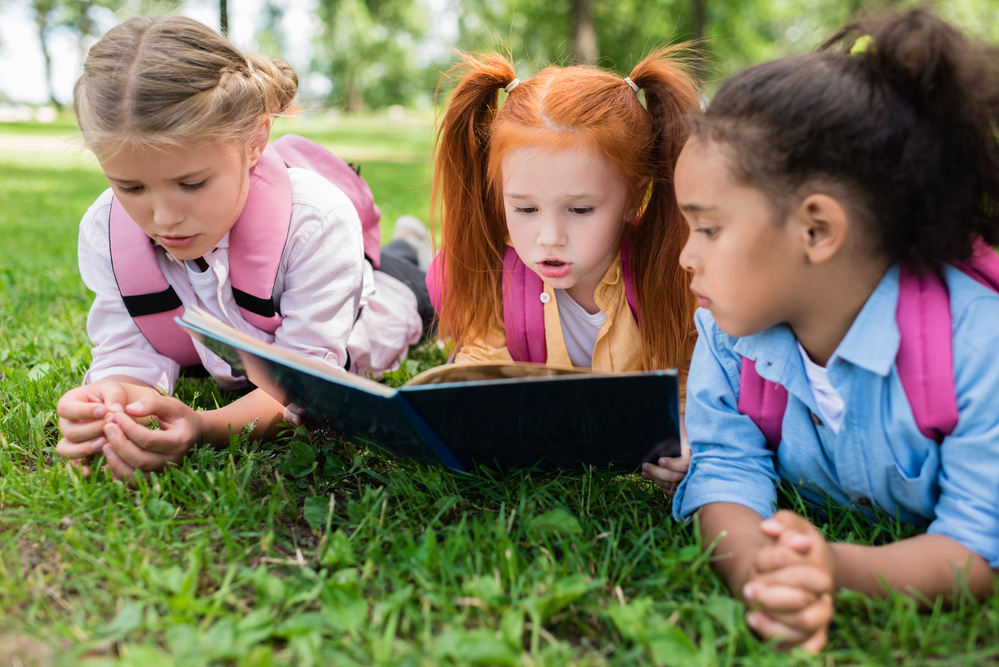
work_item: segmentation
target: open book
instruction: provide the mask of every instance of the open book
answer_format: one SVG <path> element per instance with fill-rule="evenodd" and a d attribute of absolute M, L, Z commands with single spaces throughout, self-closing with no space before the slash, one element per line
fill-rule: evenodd
<path fill-rule="evenodd" d="M 571 469 L 586 464 L 634 473 L 643 461 L 680 455 L 677 381 L 676 370 L 606 374 L 577 369 L 568 371 L 532 364 L 481 366 L 444 366 L 425 371 L 398 389 L 332 367 L 320 361 L 257 340 L 239 332 L 200 309 L 188 307 L 178 324 L 252 382 L 286 405 L 293 402 L 339 434 L 421 462 L 437 461 L 456 471 L 466 471 L 476 464 L 499 468 L 536 466 L 542 469 Z"/>

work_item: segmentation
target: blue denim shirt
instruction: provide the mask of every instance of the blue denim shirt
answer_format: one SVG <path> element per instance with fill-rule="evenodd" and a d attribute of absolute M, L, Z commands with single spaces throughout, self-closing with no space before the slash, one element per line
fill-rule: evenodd
<path fill-rule="evenodd" d="M 895 366 L 900 334 L 895 317 L 899 286 L 897 266 L 886 273 L 827 364 L 829 379 L 846 404 L 840 433 L 812 421 L 817 408 L 792 331 L 784 324 L 742 339 L 728 336 L 715 323 L 709 311 L 702 309 L 695 314 L 699 334 L 687 384 L 686 424 L 693 452 L 690 468 L 673 501 L 676 518 L 687 518 L 703 505 L 718 502 L 739 503 L 767 517 L 775 511 L 777 475 L 797 487 L 806 500 L 823 504 L 827 495 L 841 505 L 859 509 L 872 519 L 878 510 L 906 522 L 928 526 L 928 532 L 949 536 L 999 568 L 999 296 L 948 265 L 944 270 L 952 311 L 954 366 L 959 419 L 955 430 L 940 445 L 920 434 Z M 768 449 L 763 435 L 750 418 L 737 411 L 742 356 L 756 360 L 758 374 L 787 388 L 789 395 L 782 429 L 783 439 L 776 454 Z"/>

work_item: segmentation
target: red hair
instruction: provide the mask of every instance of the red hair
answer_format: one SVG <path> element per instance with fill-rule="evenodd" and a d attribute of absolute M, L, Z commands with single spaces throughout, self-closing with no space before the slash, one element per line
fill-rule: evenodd
<path fill-rule="evenodd" d="M 630 74 L 631 80 L 644 92 L 647 109 L 643 107 L 633 89 L 618 75 L 590 66 L 548 67 L 512 90 L 502 107 L 498 109 L 499 91 L 516 79 L 512 64 L 496 53 L 479 59 L 464 55 L 463 62 L 450 71 L 463 73 L 443 117 L 435 144 L 433 203 L 435 216 L 441 215 L 441 244 L 448 277 L 440 309 L 439 334 L 460 343 L 482 337 L 493 321 L 502 321 L 501 262 L 506 248 L 507 229 L 502 202 L 501 160 L 508 151 L 531 146 L 554 150 L 581 146 L 596 151 L 617 168 L 629 191 L 629 207 L 641 207 L 638 219 L 625 230 L 638 303 L 643 361 L 645 369 L 685 366 L 689 358 L 689 334 L 696 303 L 678 259 L 689 232 L 674 197 L 673 176 L 676 161 L 688 135 L 688 116 L 698 109 L 699 91 L 675 56 L 682 47 L 669 47 L 648 55 Z"/>

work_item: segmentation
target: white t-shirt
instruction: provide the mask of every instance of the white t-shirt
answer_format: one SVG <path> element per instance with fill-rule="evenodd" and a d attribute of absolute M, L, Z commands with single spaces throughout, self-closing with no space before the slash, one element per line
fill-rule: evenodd
<path fill-rule="evenodd" d="M 593 353 L 600 330 L 607 318 L 606 313 L 601 310 L 594 314 L 590 314 L 581 306 L 563 289 L 555 289 L 556 299 L 565 346 L 573 366 L 587 368 L 591 368 Z"/>
<path fill-rule="evenodd" d="M 337 368 L 343 368 L 349 351 L 352 372 L 377 374 L 393 366 L 422 335 L 422 323 L 413 291 L 394 278 L 374 270 L 364 257 L 361 225 L 356 211 L 344 192 L 322 177 L 305 169 L 289 169 L 293 194 L 291 220 L 274 287 L 284 319 L 274 334 L 266 333 L 246 321 L 234 301 L 229 273 L 229 238 L 228 234 L 204 257 L 209 269 L 202 273 L 156 246 L 157 263 L 183 304 L 201 306 L 232 327 L 259 340 L 317 358 Z M 80 221 L 79 264 L 82 279 L 95 296 L 88 318 L 88 332 L 93 343 L 93 361 L 84 382 L 90 382 L 114 375 L 129 375 L 171 395 L 181 367 L 176 362 L 158 354 L 126 311 L 112 270 L 109 245 L 109 216 L 112 193 L 108 189 L 96 201 Z M 224 388 L 245 387 L 245 378 L 233 376 L 230 365 L 196 341 L 194 345 L 207 371 Z"/>
<path fill-rule="evenodd" d="M 829 381 L 827 368 L 819 365 L 812 361 L 799 341 L 798 348 L 804 364 L 805 372 L 820 414 L 825 423 L 837 434 L 841 431 L 845 406 L 844 401 Z"/>

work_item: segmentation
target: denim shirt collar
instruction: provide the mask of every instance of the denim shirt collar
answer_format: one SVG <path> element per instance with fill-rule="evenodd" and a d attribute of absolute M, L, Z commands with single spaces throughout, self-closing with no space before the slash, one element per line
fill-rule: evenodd
<path fill-rule="evenodd" d="M 895 362 L 900 338 L 896 318 L 896 309 L 899 290 L 899 271 L 897 265 L 890 268 L 874 290 L 829 361 L 828 367 L 833 367 L 841 358 L 851 364 L 882 376 L 888 376 Z M 755 360 L 757 373 L 765 379 L 780 384 L 814 410 L 816 406 L 805 372 L 794 334 L 788 324 L 781 324 L 756 334 L 736 339 L 733 350 L 744 358 Z M 829 378 L 835 383 L 837 372 Z"/>

